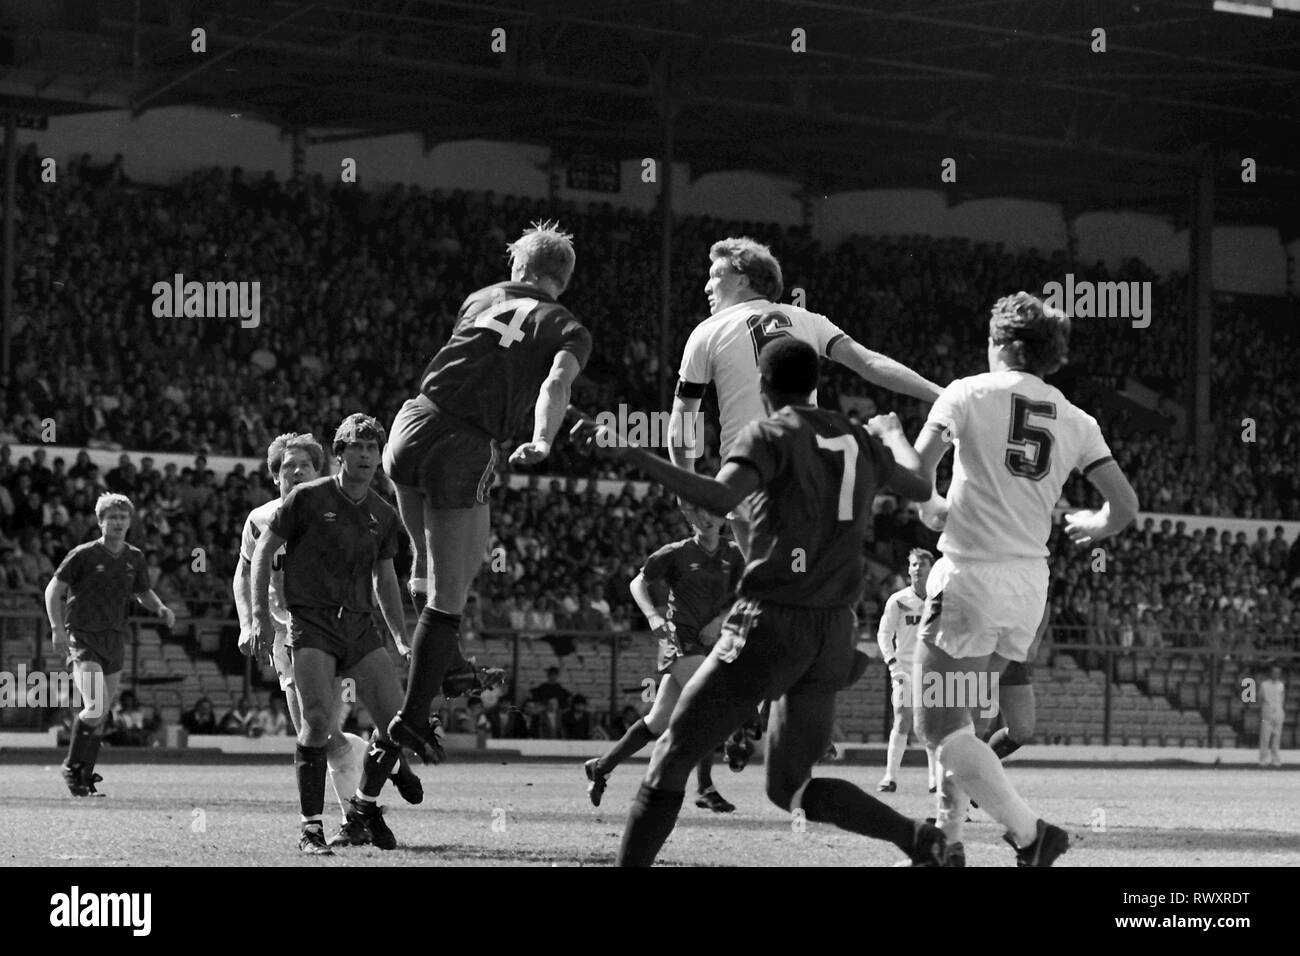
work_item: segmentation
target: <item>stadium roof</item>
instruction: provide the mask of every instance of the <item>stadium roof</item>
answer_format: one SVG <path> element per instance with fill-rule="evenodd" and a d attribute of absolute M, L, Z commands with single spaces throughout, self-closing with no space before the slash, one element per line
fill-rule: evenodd
<path fill-rule="evenodd" d="M 1205 149 L 1215 158 L 1217 222 L 1277 225 L 1288 240 L 1300 226 L 1300 18 L 1240 16 L 1212 11 L 1212 0 L 748 0 L 199 0 L 184 5 L 152 0 L 100 0 L 96 3 L 12 6 L 0 33 L 0 98 L 31 112 L 53 113 L 128 107 L 140 111 L 181 103 L 236 110 L 325 138 L 417 131 L 429 142 L 498 137 L 618 158 L 662 155 L 664 107 L 674 116 L 675 155 L 697 173 L 750 168 L 791 177 L 820 192 L 865 188 L 942 188 L 956 202 L 990 195 L 1061 201 L 1069 214 L 1100 207 L 1143 210 L 1186 220 L 1196 168 Z M 958 183 L 940 183 L 940 162 L 947 156 L 958 160 Z M 191 53 L 189 29 L 207 29 L 207 56 Z M 1243 157 L 1258 161 L 1258 183 L 1241 182 Z M 490 33 L 505 28 L 506 53 L 492 52 Z M 806 30 L 806 52 L 792 52 L 794 28 Z M 1093 52 L 1096 29 L 1105 30 L 1105 52 Z M 1271 0 L 1243 0 L 1263 10 Z"/>

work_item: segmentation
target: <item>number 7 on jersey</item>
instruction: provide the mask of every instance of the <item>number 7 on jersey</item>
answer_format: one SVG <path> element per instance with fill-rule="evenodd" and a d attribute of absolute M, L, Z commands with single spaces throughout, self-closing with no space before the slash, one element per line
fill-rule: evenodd
<path fill-rule="evenodd" d="M 858 457 L 858 444 L 851 435 L 840 435 L 830 439 L 817 434 L 816 439 L 819 448 L 840 452 L 845 456 L 838 501 L 837 521 L 853 521 L 853 495 L 856 477 L 856 469 Z"/>

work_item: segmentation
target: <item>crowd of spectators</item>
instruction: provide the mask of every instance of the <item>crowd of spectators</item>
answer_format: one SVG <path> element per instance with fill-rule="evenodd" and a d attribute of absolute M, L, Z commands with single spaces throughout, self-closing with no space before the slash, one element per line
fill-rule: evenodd
<path fill-rule="evenodd" d="M 465 293 L 505 276 L 504 244 L 532 219 L 557 216 L 576 235 L 578 269 L 565 302 L 592 330 L 597 349 L 580 385 L 591 408 L 657 408 L 658 219 L 641 211 L 402 187 L 373 191 L 315 179 L 249 181 L 239 170 L 203 169 L 169 189 L 130 183 L 119 162 L 104 168 L 83 158 L 60 172 L 59 189 L 37 188 L 34 149 L 21 156 L 13 375 L 0 397 L 0 602 L 28 608 L 68 549 L 96 533 L 93 502 L 106 489 L 127 493 L 138 507 L 129 539 L 147 553 L 150 585 L 181 618 L 234 616 L 229 590 L 243 517 L 276 493 L 261 469 L 237 468 L 218 482 L 205 457 L 221 453 L 260 457 L 273 434 L 293 428 L 328 436 L 345 413 L 362 408 L 388 421 L 447 332 Z M 706 309 L 702 292 L 709 243 L 728 234 L 745 233 L 772 244 L 785 266 L 787 284 L 865 344 L 899 358 L 940 383 L 982 369 L 987 307 L 999 295 L 1074 273 L 1080 278 L 1151 281 L 1155 311 L 1149 328 L 1133 329 L 1127 319 L 1076 320 L 1071 346 L 1073 364 L 1114 384 L 1133 377 L 1175 402 L 1187 401 L 1187 336 L 1180 317 L 1186 278 L 1156 276 L 1135 260 L 1114 271 L 1072 265 L 1064 254 L 1012 253 L 999 246 L 925 237 L 855 238 L 825 250 L 799 229 L 685 216 L 675 229 L 673 359 Z M 1216 433 L 1204 463 L 1168 431 L 1136 429 L 1121 415 L 1105 422 L 1112 449 L 1150 510 L 1269 519 L 1300 518 L 1300 427 L 1289 413 L 1300 390 L 1290 367 L 1299 351 L 1296 319 L 1282 303 L 1262 318 L 1252 301 L 1218 300 L 1212 373 Z M 689 532 L 673 501 L 655 490 L 604 495 L 567 477 L 496 492 L 490 556 L 466 611 L 467 627 L 553 634 L 561 651 L 566 631 L 641 628 L 627 585 L 651 550 Z M 1300 573 L 1298 545 L 1270 536 L 1266 559 L 1234 537 L 1147 529 L 1116 538 L 1104 574 L 1054 536 L 1053 602 L 1060 620 L 1095 626 L 1114 641 L 1188 643 L 1196 631 L 1223 632 L 1225 641 L 1271 646 L 1297 630 L 1292 612 Z M 260 280 L 264 315 L 254 331 L 228 319 L 159 320 L 152 315 L 152 283 L 179 273 L 202 280 Z M 859 416 L 896 409 L 912 434 L 923 419 L 920 404 L 866 385 L 828 363 L 818 397 Z M 899 568 L 909 547 L 934 545 L 912 508 L 887 505 L 875 521 L 872 551 L 882 567 Z M 51 460 L 42 450 L 15 462 L 7 443 L 44 440 L 101 449 L 137 449 L 104 474 L 85 456 Z M 626 478 L 620 467 L 578 455 L 561 439 L 546 470 L 554 474 Z M 147 451 L 195 454 L 193 467 L 157 467 Z M 1066 486 L 1070 504 L 1095 504 L 1095 492 L 1077 477 Z M 541 701 L 527 723 L 557 726 Z M 888 585 L 882 573 L 868 591 Z"/>

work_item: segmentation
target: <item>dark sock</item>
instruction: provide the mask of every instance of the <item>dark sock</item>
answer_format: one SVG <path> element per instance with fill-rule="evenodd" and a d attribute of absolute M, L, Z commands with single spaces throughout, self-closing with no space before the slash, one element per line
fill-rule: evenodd
<path fill-rule="evenodd" d="M 457 641 L 456 653 L 447 669 L 448 673 L 456 673 L 471 667 L 461 651 Z M 409 591 L 416 614 L 420 616 L 427 605 L 427 592 L 412 590 Z M 444 696 L 452 697 L 461 695 L 458 693 L 448 693 L 444 687 Z"/>
<path fill-rule="evenodd" d="M 297 744 L 295 757 L 301 813 L 305 819 L 319 819 L 323 813 L 326 781 L 328 769 L 326 746 L 313 747 Z"/>
<path fill-rule="evenodd" d="M 428 722 L 432 702 L 440 692 L 442 683 L 450 664 L 459 654 L 458 636 L 461 620 L 461 615 L 450 615 L 426 606 L 422 611 L 411 642 L 411 660 L 405 697 L 401 711 L 403 717 L 421 729 Z"/>
<path fill-rule="evenodd" d="M 376 799 L 381 791 L 384 783 L 392 772 L 401 754 L 401 746 L 391 741 L 376 740 L 373 739 L 364 759 L 360 790 L 362 794 Z"/>
<path fill-rule="evenodd" d="M 393 779 L 403 772 L 409 772 L 410 768 L 405 756 L 405 751 L 399 748 L 397 759 L 392 769 L 390 776 Z"/>
<path fill-rule="evenodd" d="M 1020 748 L 1022 744 L 1012 739 L 1007 728 L 1003 727 L 990 736 L 986 741 L 1001 761 Z"/>
<path fill-rule="evenodd" d="M 804 790 L 801 805 L 807 820 L 830 823 L 846 830 L 893 843 L 905 852 L 911 853 L 915 839 L 915 826 L 912 820 L 845 780 L 819 777 L 810 781 Z"/>
<path fill-rule="evenodd" d="M 634 723 L 608 752 L 599 758 L 596 767 L 598 773 L 605 776 L 624 761 L 656 738 L 652 731 L 647 728 L 643 718 Z"/>
<path fill-rule="evenodd" d="M 102 724 L 99 728 L 94 728 L 86 746 L 85 752 L 82 758 L 83 774 L 88 781 L 93 772 L 104 737 L 99 731 L 104 729 Z"/>
<path fill-rule="evenodd" d="M 711 752 L 701 759 L 696 769 L 698 792 L 702 794 L 713 787 L 712 770 L 715 755 Z"/>
<path fill-rule="evenodd" d="M 636 794 L 629 815 L 616 864 L 621 867 L 648 867 L 652 865 L 660 849 L 674 828 L 685 794 L 681 792 L 663 791 L 643 783 Z"/>
<path fill-rule="evenodd" d="M 66 763 L 70 766 L 83 764 L 90 747 L 92 739 L 95 735 L 95 727 L 84 722 L 78 717 L 74 718 L 69 741 Z"/>

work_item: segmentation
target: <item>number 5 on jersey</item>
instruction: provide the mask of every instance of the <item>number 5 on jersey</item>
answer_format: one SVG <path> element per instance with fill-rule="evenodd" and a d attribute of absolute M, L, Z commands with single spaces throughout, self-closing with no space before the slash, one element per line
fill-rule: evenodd
<path fill-rule="evenodd" d="M 525 337 L 522 331 L 523 324 L 527 317 L 539 304 L 539 300 L 528 298 L 523 299 L 507 299 L 480 313 L 474 320 L 474 327 L 490 329 L 499 333 L 501 348 L 508 348 L 514 343 L 522 341 Z M 497 317 L 513 310 L 513 315 L 508 324 L 499 321 Z"/>

